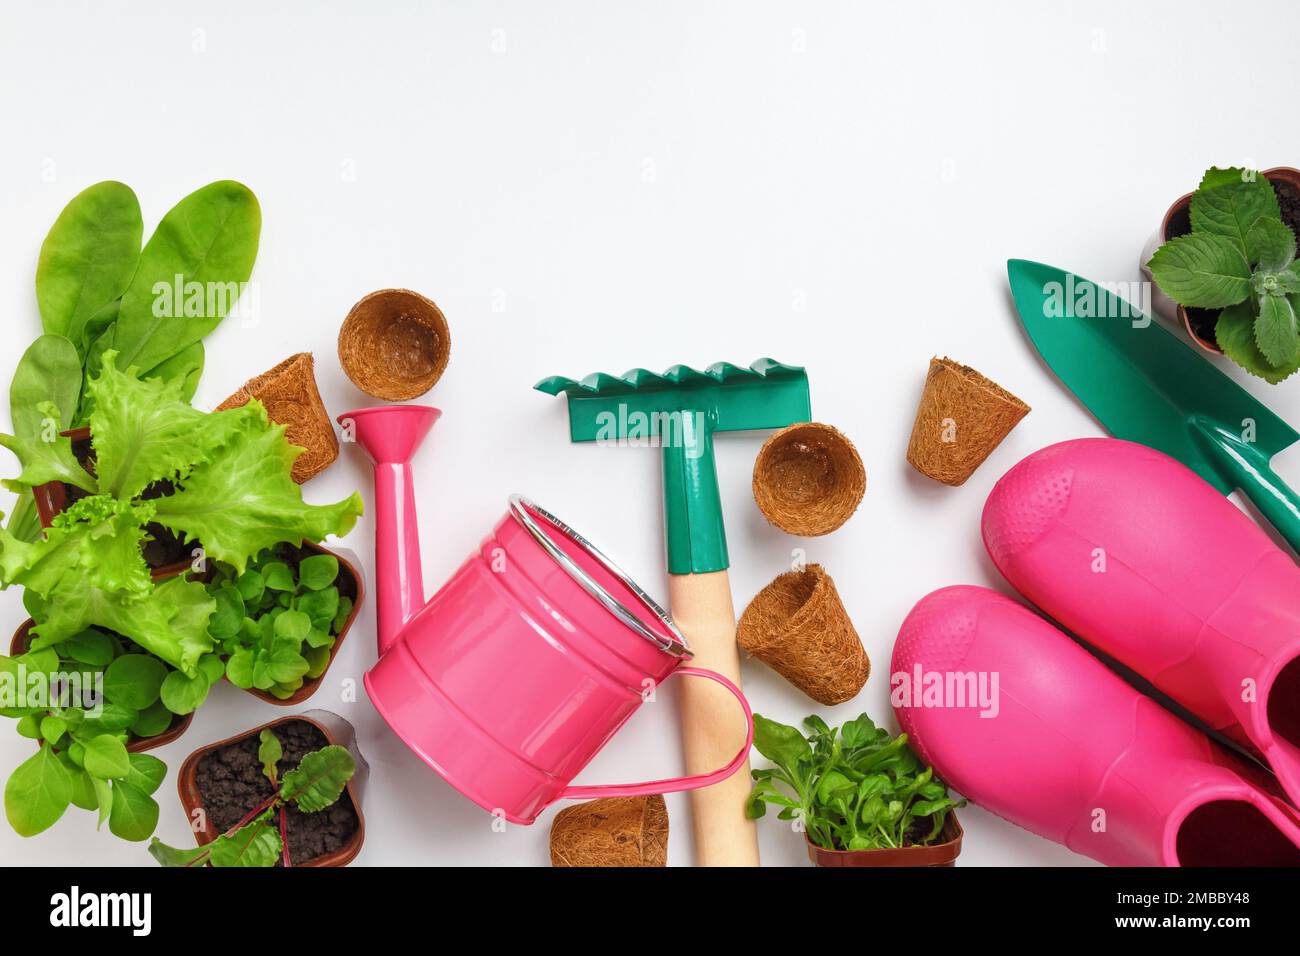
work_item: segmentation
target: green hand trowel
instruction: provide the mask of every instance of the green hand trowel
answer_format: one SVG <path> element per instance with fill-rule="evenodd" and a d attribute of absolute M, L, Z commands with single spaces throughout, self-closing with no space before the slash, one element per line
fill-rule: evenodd
<path fill-rule="evenodd" d="M 688 640 L 697 665 L 719 672 L 739 685 L 739 658 L 735 643 L 736 622 L 727 572 L 729 562 L 712 442 L 714 432 L 778 428 L 810 419 L 809 385 L 804 369 L 761 358 L 746 369 L 720 362 L 702 372 L 679 364 L 660 375 L 637 368 L 620 377 L 597 373 L 579 381 L 563 377 L 546 378 L 534 387 L 548 394 L 567 396 L 572 441 L 624 445 L 652 445 L 662 448 L 665 527 L 672 617 Z M 701 865 L 758 865 L 758 848 L 753 823 L 745 818 L 744 807 L 751 784 L 747 766 L 727 780 L 692 793 L 696 854 Z M 681 687 L 687 772 L 699 774 L 725 764 L 736 748 L 734 705 L 720 688 L 706 681 L 691 681 Z"/>
<path fill-rule="evenodd" d="M 1057 268 L 1025 260 L 1009 260 L 1008 271 L 1011 289 L 1021 320 L 1039 353 L 1063 382 L 1115 437 L 1145 444 L 1181 461 L 1225 495 L 1239 487 L 1295 550 L 1300 553 L 1300 499 L 1269 467 L 1270 458 L 1300 438 L 1296 431 L 1190 347 L 1104 287 Z"/>

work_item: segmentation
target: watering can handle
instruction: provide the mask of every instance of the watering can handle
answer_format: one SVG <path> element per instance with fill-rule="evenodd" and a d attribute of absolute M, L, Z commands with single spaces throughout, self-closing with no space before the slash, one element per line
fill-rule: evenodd
<path fill-rule="evenodd" d="M 626 797 L 652 795 L 698 789 L 710 786 L 730 777 L 746 762 L 753 739 L 754 731 L 752 711 L 742 691 L 731 681 L 722 675 L 710 670 L 681 665 L 672 674 L 705 678 L 721 685 L 729 691 L 740 704 L 746 723 L 746 737 L 742 748 L 727 765 L 710 773 L 664 779 L 636 784 L 622 784 L 567 787 L 560 795 L 560 799 L 589 799 L 609 797 Z"/>

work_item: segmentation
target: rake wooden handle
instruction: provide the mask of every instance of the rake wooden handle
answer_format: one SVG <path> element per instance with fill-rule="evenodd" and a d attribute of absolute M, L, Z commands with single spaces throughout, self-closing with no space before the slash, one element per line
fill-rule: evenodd
<path fill-rule="evenodd" d="M 693 666 L 714 670 L 740 686 L 739 656 L 735 641 L 736 621 L 727 570 L 710 573 L 668 576 L 672 617 L 687 639 L 694 653 Z M 744 805 L 752 784 L 747 760 L 735 774 L 723 782 L 691 792 L 697 865 L 706 866 L 759 866 L 759 855 L 755 824 L 744 816 Z M 688 774 L 706 773 L 729 762 L 745 739 L 745 728 L 734 699 L 721 687 L 709 681 L 687 681 L 681 686 L 684 746 Z"/>

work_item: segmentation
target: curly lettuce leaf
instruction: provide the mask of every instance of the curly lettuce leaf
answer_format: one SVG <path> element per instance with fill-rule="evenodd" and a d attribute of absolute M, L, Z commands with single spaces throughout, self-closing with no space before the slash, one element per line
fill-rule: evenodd
<path fill-rule="evenodd" d="M 362 498 L 356 493 L 337 503 L 320 507 L 303 502 L 300 487 L 291 478 L 292 462 L 302 450 L 286 441 L 283 426 L 271 424 L 261 403 L 253 400 L 224 414 L 238 415 L 244 425 L 214 459 L 196 467 L 175 494 L 156 500 L 155 520 L 189 540 L 201 541 L 208 557 L 230 565 L 242 574 L 249 559 L 263 549 L 282 543 L 318 542 L 330 535 L 345 535 L 362 512 Z"/>
<path fill-rule="evenodd" d="M 130 500 L 156 481 L 183 478 L 195 465 L 211 460 L 242 426 L 241 418 L 228 412 L 205 413 L 191 407 L 184 398 L 185 378 L 141 380 L 116 367 L 116 351 L 105 351 L 99 376 L 89 382 L 88 394 L 94 405 L 89 418 L 100 486 L 107 495 Z"/>
<path fill-rule="evenodd" d="M 95 625 L 124 635 L 192 677 L 201 656 L 213 647 L 206 625 L 216 605 L 202 584 L 177 577 L 154 586 L 141 552 L 145 523 L 152 519 L 152 503 L 130 504 L 99 494 L 79 501 L 57 517 L 44 538 L 27 544 L 0 529 L 0 574 L 5 584 L 19 584 L 25 588 L 24 601 L 36 621 L 32 651 L 55 645 Z"/>
<path fill-rule="evenodd" d="M 51 424 L 47 432 L 31 437 L 0 434 L 0 446 L 6 447 L 17 456 L 22 466 L 22 471 L 16 480 L 6 481 L 6 486 L 15 491 L 22 492 L 39 485 L 51 482 L 62 482 L 73 485 L 93 494 L 98 490 L 97 481 L 81 465 L 74 455 L 70 439 L 55 430 L 59 417 L 59 411 L 50 403 L 41 403 L 40 408 Z"/>

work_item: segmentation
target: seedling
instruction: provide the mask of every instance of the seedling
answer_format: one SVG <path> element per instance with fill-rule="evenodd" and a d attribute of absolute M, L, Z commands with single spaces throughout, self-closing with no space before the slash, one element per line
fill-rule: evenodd
<path fill-rule="evenodd" d="M 282 756 L 281 742 L 269 728 L 260 733 L 258 758 L 275 792 L 255 806 L 236 824 L 207 845 L 185 850 L 174 848 L 154 838 L 149 845 L 150 854 L 164 867 L 187 867 L 208 865 L 215 867 L 271 867 L 280 861 L 286 868 L 293 865 L 290 857 L 286 808 L 291 805 L 303 813 L 316 813 L 336 804 L 356 770 L 355 761 L 347 748 L 332 744 L 305 755 L 297 766 L 280 777 L 277 766 Z"/>
<path fill-rule="evenodd" d="M 934 778 L 932 769 L 924 766 L 907 745 L 907 735 L 892 737 L 864 714 L 836 729 L 814 714 L 804 720 L 808 733 L 754 714 L 754 747 L 777 766 L 751 771 L 755 784 L 745 807 L 750 820 L 765 816 L 767 803 L 780 807 L 778 819 L 801 822 L 813 844 L 833 850 L 868 850 L 932 844 L 941 833 L 949 811 L 965 805 L 950 798 L 944 784 Z"/>

